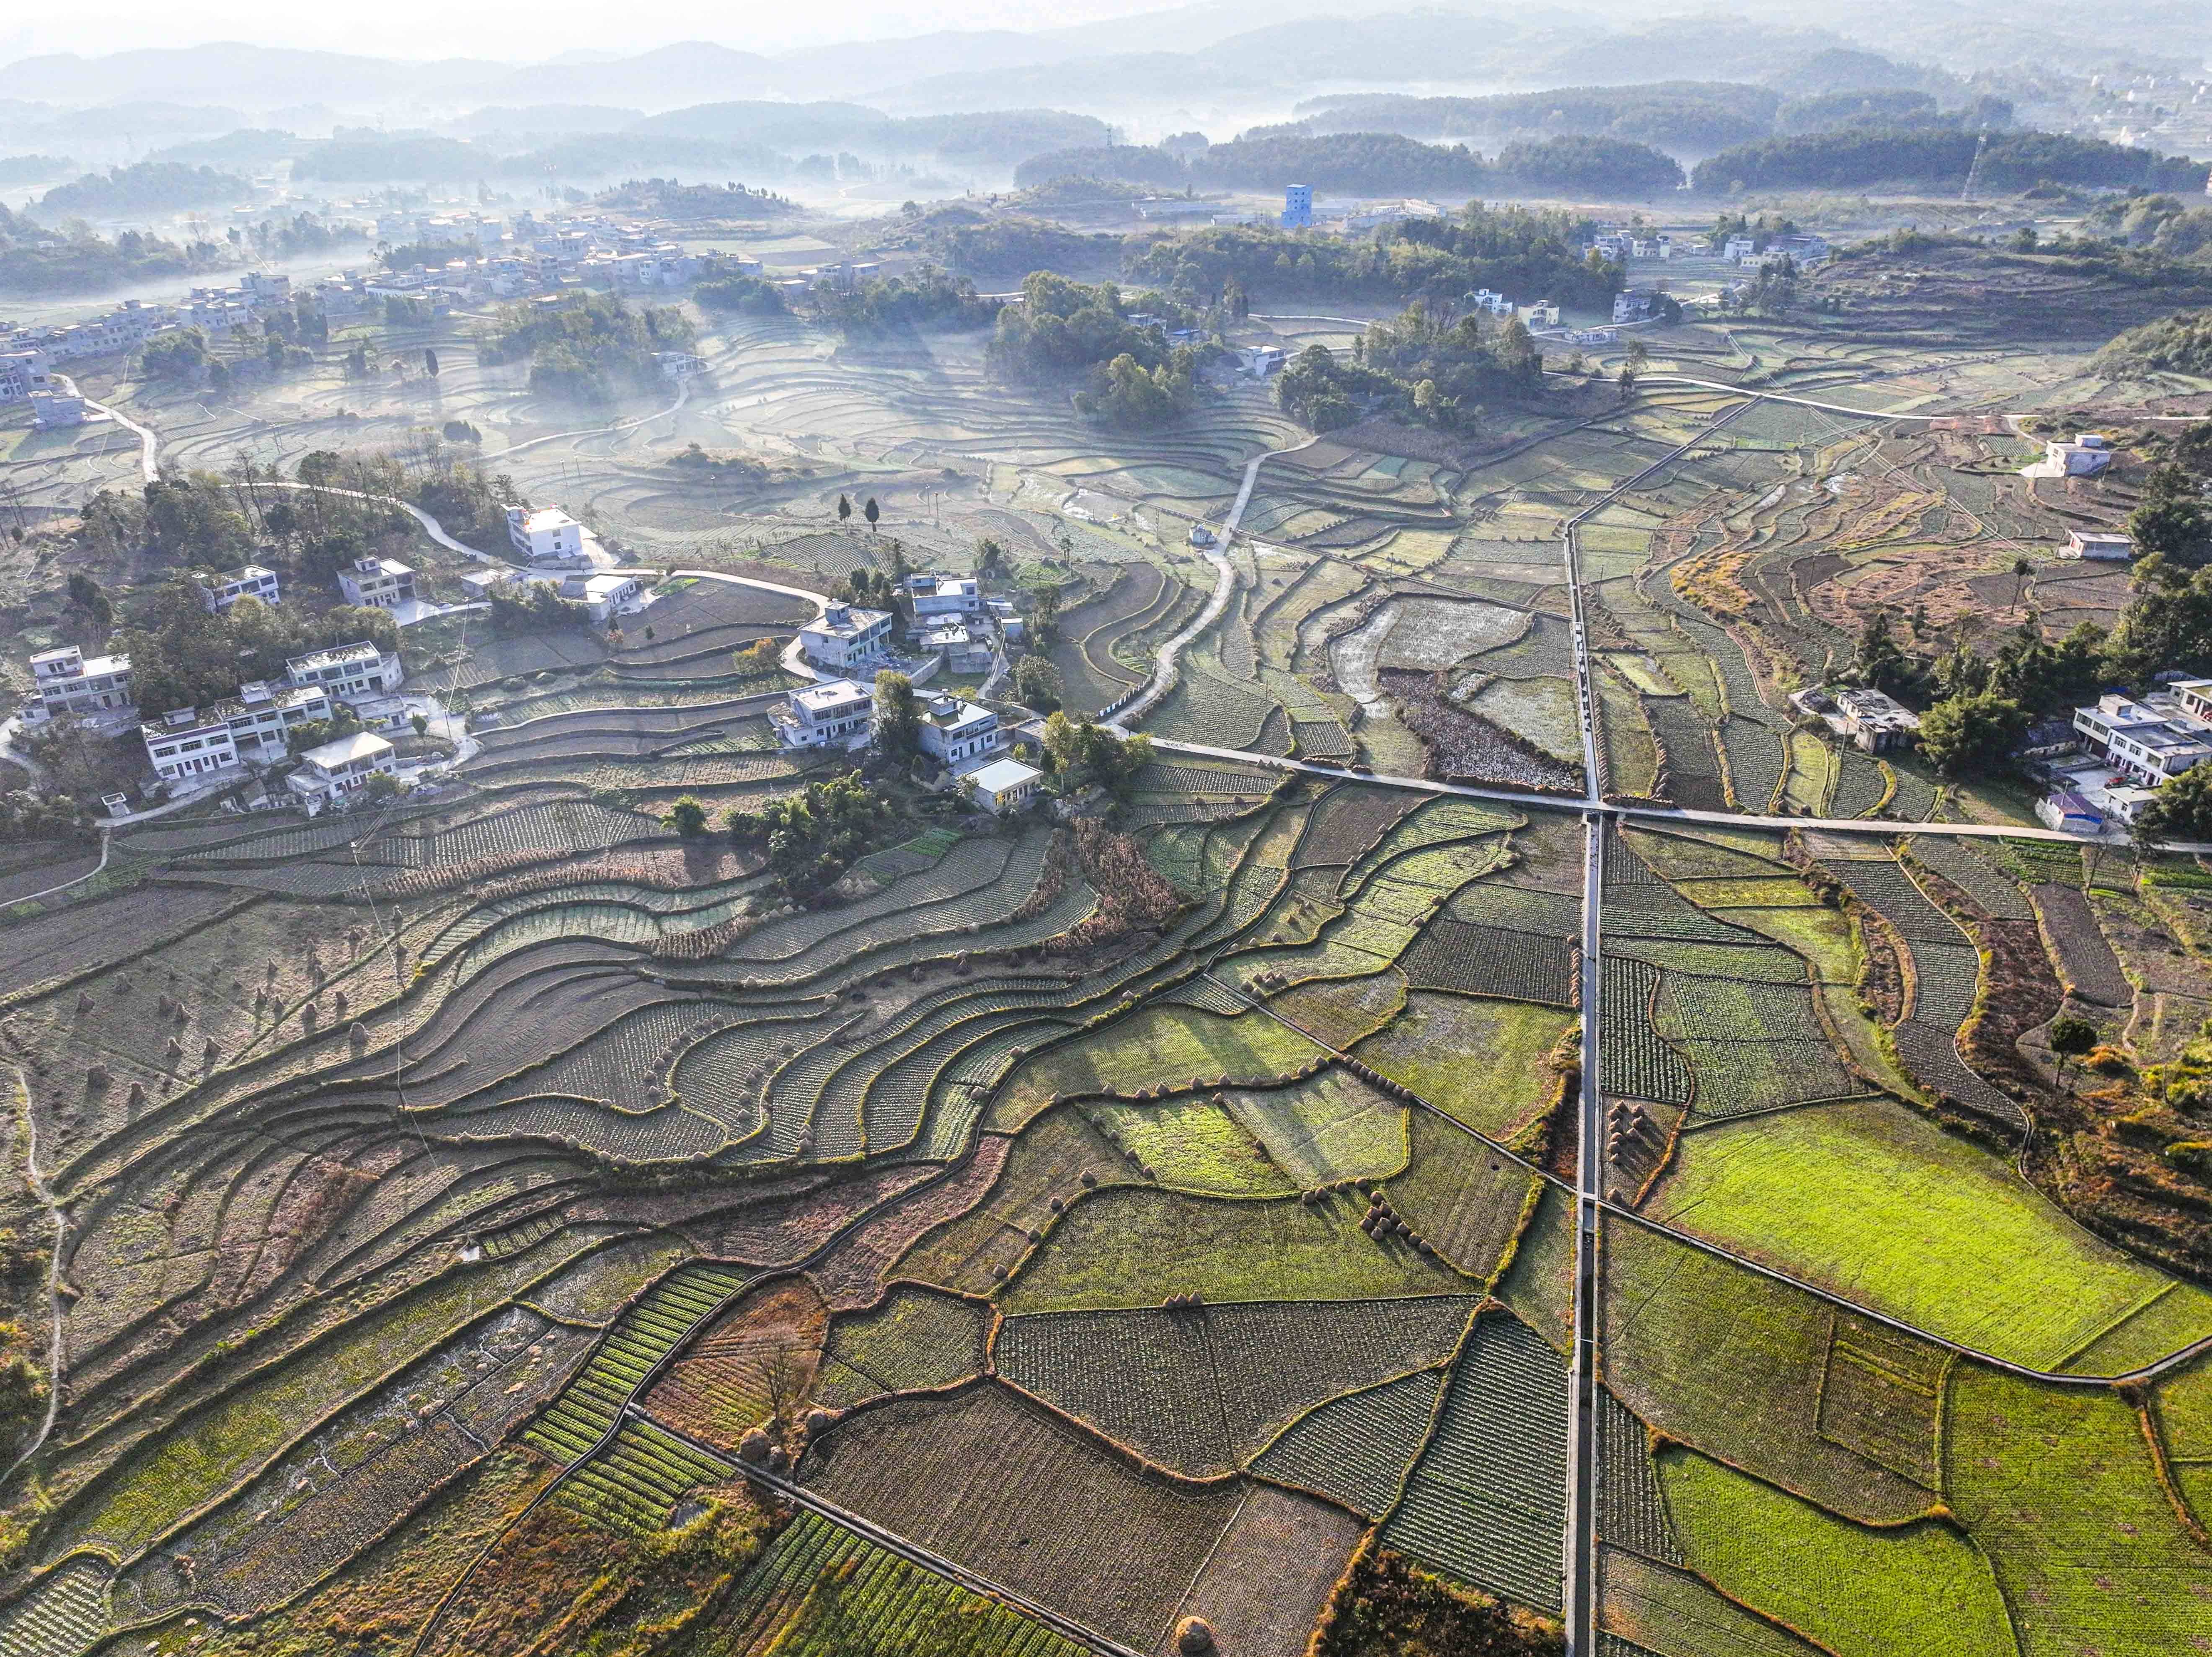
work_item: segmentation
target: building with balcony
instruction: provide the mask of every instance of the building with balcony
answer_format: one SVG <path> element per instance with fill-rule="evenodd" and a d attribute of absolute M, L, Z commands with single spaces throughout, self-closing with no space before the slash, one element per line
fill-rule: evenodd
<path fill-rule="evenodd" d="M 226 610 L 241 597 L 251 597 L 272 606 L 280 601 L 281 587 L 276 572 L 251 562 L 235 569 L 218 573 L 194 572 L 191 577 L 204 608 L 213 614 Z"/>
<path fill-rule="evenodd" d="M 505 511 L 510 541 L 517 555 L 530 563 L 548 563 L 585 557 L 582 526 L 559 508 L 510 507 Z"/>
<path fill-rule="evenodd" d="M 333 804 L 343 804 L 366 786 L 372 775 L 395 774 L 393 746 L 384 738 L 364 731 L 307 750 L 301 756 L 301 763 L 287 779 L 287 786 L 312 816 Z"/>
<path fill-rule="evenodd" d="M 791 749 L 849 747 L 866 740 L 872 731 L 873 695 L 868 688 L 848 678 L 830 679 L 792 691 L 786 702 L 772 705 L 768 714 L 782 746 Z"/>
<path fill-rule="evenodd" d="M 2171 694 L 2136 701 L 2118 691 L 2103 695 L 2094 706 L 2076 708 L 2073 723 L 2086 748 L 2124 776 L 2155 787 L 2212 757 L 2212 725 Z"/>
<path fill-rule="evenodd" d="M 404 683 L 404 668 L 398 655 L 385 656 L 374 642 L 362 641 L 289 659 L 286 665 L 287 681 L 295 687 L 320 689 L 333 698 L 348 701 L 386 695 Z"/>
<path fill-rule="evenodd" d="M 957 775 L 985 763 L 1000 752 L 1006 740 L 997 713 L 947 695 L 931 698 L 923 710 L 917 733 L 919 750 Z"/>
<path fill-rule="evenodd" d="M 803 627 L 798 635 L 805 659 L 817 666 L 842 674 L 873 665 L 886 655 L 893 620 L 892 613 L 859 608 L 842 603 L 830 603 L 819 617 Z"/>
<path fill-rule="evenodd" d="M 118 654 L 87 658 L 77 646 L 65 646 L 33 654 L 29 659 L 33 680 L 33 701 L 25 707 L 24 719 L 33 724 L 66 714 L 104 725 L 127 723 L 137 713 L 131 694 L 130 657 Z"/>
<path fill-rule="evenodd" d="M 349 568 L 339 571 L 336 580 L 342 595 L 348 604 L 391 609 L 416 598 L 416 572 L 410 567 L 391 558 L 364 557 L 355 560 Z"/>

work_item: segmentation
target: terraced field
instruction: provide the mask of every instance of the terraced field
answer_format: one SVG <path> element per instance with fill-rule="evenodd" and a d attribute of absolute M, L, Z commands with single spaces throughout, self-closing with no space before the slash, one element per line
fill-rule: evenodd
<path fill-rule="evenodd" d="M 2112 619 L 2125 581 L 2011 568 L 2015 541 L 2125 516 L 2137 478 L 2045 489 L 1996 470 L 2018 441 L 1980 416 L 1877 422 L 1663 383 L 1668 370 L 1933 405 L 2085 383 L 2057 357 L 1869 341 L 1851 311 L 1665 328 L 1634 396 L 1489 410 L 1467 440 L 1367 422 L 1308 443 L 1262 385 L 1241 381 L 1157 431 L 1116 430 L 988 373 L 980 334 L 831 339 L 795 317 L 722 320 L 701 342 L 713 378 L 643 425 L 571 437 L 521 370 L 454 359 L 444 394 L 511 452 L 516 489 L 590 512 L 635 560 L 826 591 L 1003 549 L 994 598 L 1060 597 L 1045 651 L 1071 717 L 1116 703 L 1168 662 L 1143 764 L 1047 777 L 1039 803 L 1004 823 L 889 758 L 787 752 L 769 714 L 807 597 L 678 576 L 619 634 L 411 628 L 410 689 L 471 713 L 467 756 L 438 788 L 342 816 L 186 810 L 0 859 L 9 892 L 76 883 L 0 913 L 0 1054 L 21 1083 L 0 1217 L 0 1657 L 319 1657 L 324 1653 L 758 1657 L 1173 1652 L 1201 1618 L 1220 1657 L 1357 1656 L 1363 1593 L 1393 1582 L 1515 1649 L 1686 1657 L 2176 1652 L 2211 1638 L 2209 1296 L 2156 1203 L 2194 1201 L 2205 1162 L 2191 1052 L 2212 994 L 2201 870 L 1944 832 L 2018 812 L 2012 794 L 1838 744 L 1784 695 L 1848 664 L 1872 613 L 1915 650 L 1996 647 L 1970 618 Z M 252 442 L 300 458 L 303 424 L 125 383 L 179 464 L 219 471 Z M 296 405 L 402 446 L 421 410 L 391 387 L 328 379 Z M 2112 1050 L 2059 1077 L 2039 1022 L 2007 1012 L 2029 981 L 2042 1006 L 2088 1010 Z M 776 456 L 775 488 L 748 492 L 671 464 L 690 444 Z M 1595 960 L 1584 958 L 1584 783 L 1610 798 Z M 1578 667 L 1589 650 L 1601 775 L 1583 779 Z M 1254 337 L 1344 341 L 1342 320 L 1253 317 Z M 1758 828 L 1663 816 L 1650 802 L 1776 818 Z M 832 528 L 839 495 L 881 507 L 873 529 Z M 2125 1155 L 2086 1162 L 2099 1111 Z M 665 816 L 688 794 L 709 820 L 684 836 Z M 869 804 L 830 826 L 848 771 Z"/>

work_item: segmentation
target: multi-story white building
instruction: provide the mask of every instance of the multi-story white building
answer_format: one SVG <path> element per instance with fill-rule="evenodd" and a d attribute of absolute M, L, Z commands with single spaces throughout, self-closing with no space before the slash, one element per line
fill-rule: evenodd
<path fill-rule="evenodd" d="M 77 646 L 65 646 L 33 654 L 29 659 L 33 678 L 33 699 L 24 709 L 24 719 L 33 724 L 60 715 L 70 715 L 102 725 L 124 723 L 136 715 L 131 695 L 130 657 L 118 654 L 87 658 Z"/>
<path fill-rule="evenodd" d="M 250 563 L 233 570 L 217 573 L 195 572 L 191 578 L 198 590 L 203 606 L 213 614 L 228 609 L 241 597 L 251 597 L 272 606 L 280 602 L 281 590 L 277 573 L 257 564 Z"/>
<path fill-rule="evenodd" d="M 867 737 L 872 729 L 873 702 L 871 689 L 850 679 L 838 678 L 823 681 L 792 691 L 787 702 L 771 706 L 769 718 L 783 746 L 793 749 L 851 745 Z"/>
<path fill-rule="evenodd" d="M 40 430 L 68 428 L 85 423 L 87 405 L 83 398 L 57 391 L 32 392 L 30 401 L 34 428 Z"/>
<path fill-rule="evenodd" d="M 2107 437 L 2096 434 L 2077 434 L 2071 440 L 2049 440 L 2045 444 L 2045 465 L 2054 476 L 2100 476 L 2109 469 L 2114 456 Z"/>
<path fill-rule="evenodd" d="M 398 689 L 404 680 L 404 668 L 398 655 L 386 656 L 374 642 L 362 641 L 289 659 L 286 665 L 287 679 L 293 686 L 319 689 L 336 699 L 347 701 L 380 696 Z"/>
<path fill-rule="evenodd" d="M 859 608 L 842 603 L 831 603 L 822 616 L 801 628 L 799 636 L 803 654 L 815 665 L 842 673 L 877 662 L 885 655 L 893 620 L 892 613 Z"/>
<path fill-rule="evenodd" d="M 2181 697 L 2171 694 L 2139 701 L 2113 691 L 2101 697 L 2095 706 L 2076 708 L 2072 727 L 2082 736 L 2084 745 L 2123 774 L 2153 786 L 2164 783 L 2212 757 L 2212 724 L 2193 711 Z"/>
<path fill-rule="evenodd" d="M 1005 737 L 997 713 L 946 695 L 931 698 L 917 728 L 919 749 L 957 775 L 988 762 L 1004 746 Z"/>
<path fill-rule="evenodd" d="M 939 574 L 916 574 L 909 576 L 907 582 L 909 600 L 918 628 L 926 627 L 932 619 L 948 616 L 959 617 L 979 616 L 985 612 L 985 600 L 978 580 Z"/>
<path fill-rule="evenodd" d="M 343 803 L 363 788 L 374 774 L 393 774 L 396 768 L 392 744 L 384 738 L 367 731 L 360 731 L 304 751 L 300 766 L 288 778 L 288 786 L 313 815 L 331 805 Z"/>
<path fill-rule="evenodd" d="M 397 561 L 380 557 L 363 557 L 355 560 L 350 568 L 340 571 L 336 578 L 342 595 L 349 605 L 391 608 L 416 598 L 416 572 L 412 568 Z"/>
<path fill-rule="evenodd" d="M 27 401 L 36 395 L 47 393 L 54 389 L 46 354 L 42 349 L 22 349 L 0 353 L 0 406 Z"/>
<path fill-rule="evenodd" d="M 238 769 L 241 762 L 227 721 L 215 717 L 203 719 L 196 707 L 170 710 L 157 722 L 143 725 L 142 733 L 149 762 L 163 781 L 172 782 Z"/>
<path fill-rule="evenodd" d="M 173 781 L 248 763 L 270 763 L 285 756 L 295 729 L 306 723 L 328 720 L 334 712 L 331 699 L 325 690 L 252 681 L 241 685 L 238 695 L 204 708 L 173 710 L 141 728 L 149 762 L 163 780 Z"/>
<path fill-rule="evenodd" d="M 559 508 L 508 507 L 506 515 L 511 543 L 517 555 L 530 563 L 548 563 L 583 557 L 582 526 Z"/>

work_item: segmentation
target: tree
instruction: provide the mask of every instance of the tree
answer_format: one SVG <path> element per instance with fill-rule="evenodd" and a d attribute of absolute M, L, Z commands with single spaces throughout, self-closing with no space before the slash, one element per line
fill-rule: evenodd
<path fill-rule="evenodd" d="M 2156 790 L 2139 816 L 2136 826 L 2138 840 L 2147 844 L 2164 841 L 2212 841 L 2212 767 L 2198 766 L 2181 774 Z"/>
<path fill-rule="evenodd" d="M 1922 718 L 1919 749 L 1944 775 L 1954 777 L 1985 774 L 2004 765 L 2029 720 L 2029 713 L 2017 701 L 1990 689 L 1943 699 L 1931 706 Z"/>
<path fill-rule="evenodd" d="M 435 379 L 441 373 L 439 359 L 435 349 L 426 347 L 422 352 L 423 370 L 427 376 Z"/>
<path fill-rule="evenodd" d="M 908 675 L 885 669 L 877 675 L 874 689 L 874 724 L 872 743 L 877 752 L 887 758 L 902 762 L 910 760 L 917 750 L 921 713 L 920 704 Z"/>
<path fill-rule="evenodd" d="M 2063 1014 L 2051 1022 L 2047 1035 L 2048 1044 L 2059 1061 L 2057 1068 L 2058 1078 L 2063 1084 L 2068 1061 L 2084 1059 L 2101 1042 L 2102 1035 L 2098 1027 L 2086 1019 L 2072 1014 Z"/>
<path fill-rule="evenodd" d="M 869 496 L 861 511 L 872 532 L 877 528 L 881 516 L 881 511 L 874 496 Z"/>
<path fill-rule="evenodd" d="M 1636 383 L 1649 363 L 1649 351 L 1641 339 L 1632 339 L 1628 347 L 1619 375 L 1619 386 L 1624 402 L 1632 394 Z"/>
<path fill-rule="evenodd" d="M 1073 789 L 1094 781 L 1117 797 L 1125 793 L 1133 776 L 1153 757 L 1150 737 L 1140 734 L 1123 739 L 1095 722 L 1071 720 L 1064 712 L 1054 712 L 1045 722 L 1044 746 L 1048 765 Z"/>
<path fill-rule="evenodd" d="M 2139 555 L 2157 554 L 2177 564 L 2191 569 L 2204 563 L 2212 551 L 2212 514 L 2193 492 L 2193 484 L 2188 494 L 2147 491 L 2145 499 L 2129 517 L 2127 529 Z M 2179 471 L 2179 468 L 2160 468 L 2160 472 Z"/>
<path fill-rule="evenodd" d="M 1061 707 L 1064 693 L 1060 674 L 1047 658 L 1032 653 L 1024 656 L 1016 667 L 1013 682 L 1016 698 L 1025 705 L 1048 714 L 1055 712 Z"/>
<path fill-rule="evenodd" d="M 981 537 L 976 543 L 975 571 L 979 575 L 988 576 L 1003 574 L 1006 561 L 1005 548 L 995 538 Z"/>
<path fill-rule="evenodd" d="M 2014 598 L 2011 608 L 2016 615 L 2022 600 L 2026 582 L 2033 571 L 2033 562 L 2024 555 L 2016 557 L 2012 566 L 2012 573 L 2015 579 Z"/>
<path fill-rule="evenodd" d="M 677 834 L 686 838 L 696 837 L 705 832 L 708 818 L 706 808 L 696 798 L 687 795 L 678 798 L 673 804 L 665 820 L 667 825 Z"/>
<path fill-rule="evenodd" d="M 427 734 L 428 725 L 428 717 L 422 712 L 417 711 L 410 714 L 410 725 L 416 737 L 421 737 Z"/>
<path fill-rule="evenodd" d="M 1911 683 L 1914 677 L 1911 663 L 1891 635 L 1886 610 L 1876 610 L 1863 625 L 1856 647 L 1851 675 L 1862 684 L 1895 696 Z"/>
<path fill-rule="evenodd" d="M 97 580 L 82 572 L 71 572 L 67 579 L 66 587 L 70 603 L 80 612 L 95 643 L 103 641 L 112 622 L 113 609 L 111 599 Z"/>
<path fill-rule="evenodd" d="M 1055 585 L 1042 584 L 1028 590 L 1030 604 L 1029 622 L 1031 647 L 1040 650 L 1048 649 L 1059 640 L 1058 616 L 1060 599 L 1060 589 Z"/>
<path fill-rule="evenodd" d="M 836 515 L 842 526 L 847 523 L 852 515 L 854 508 L 848 496 L 841 492 L 838 497 L 836 508 Z"/>

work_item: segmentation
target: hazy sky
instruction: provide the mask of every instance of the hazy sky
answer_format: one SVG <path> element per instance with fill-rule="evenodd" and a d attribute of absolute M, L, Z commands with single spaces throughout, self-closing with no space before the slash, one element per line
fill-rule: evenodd
<path fill-rule="evenodd" d="M 738 49 L 764 50 L 859 38 L 907 35 L 944 27 L 1041 27 L 1162 8 L 1174 0 L 1058 0 L 1048 9 L 1021 0 L 830 0 L 825 3 L 648 11 L 575 0 L 483 0 L 460 6 L 446 0 L 378 0 L 374 5 L 321 5 L 226 0 L 182 7 L 171 0 L 111 0 L 88 9 L 28 3 L 0 15 L 0 62 L 54 51 L 94 55 L 136 47 L 184 46 L 224 39 L 411 58 L 479 56 L 532 62 L 576 49 L 631 53 L 679 40 L 707 38 Z M 8 95 L 36 100 L 36 87 L 17 85 Z"/>

